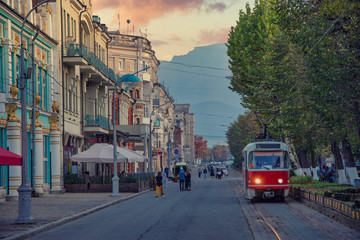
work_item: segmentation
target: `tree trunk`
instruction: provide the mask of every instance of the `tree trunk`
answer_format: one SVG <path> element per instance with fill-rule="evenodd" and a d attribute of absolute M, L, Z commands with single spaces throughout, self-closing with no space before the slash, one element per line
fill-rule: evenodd
<path fill-rule="evenodd" d="M 345 161 L 346 170 L 350 180 L 350 184 L 353 185 L 354 185 L 354 179 L 357 178 L 358 178 L 358 173 L 355 165 L 355 161 L 353 156 L 350 143 L 347 138 L 344 138 L 342 141 L 342 145 Z"/>
<path fill-rule="evenodd" d="M 338 144 L 336 140 L 332 140 L 331 145 L 331 150 L 334 156 L 335 160 L 336 167 L 338 174 L 339 184 L 347 184 L 347 181 L 343 164 L 341 156 L 340 151 Z"/>
<path fill-rule="evenodd" d="M 285 138 L 285 143 L 288 145 L 289 149 L 289 156 L 290 162 L 292 166 L 292 168 L 297 176 L 303 176 L 305 175 L 301 168 L 300 163 L 298 159 L 294 148 L 292 144 L 288 138 Z"/>
<path fill-rule="evenodd" d="M 308 156 L 308 151 L 303 149 L 300 149 L 299 151 L 299 155 L 300 159 L 301 167 L 303 171 L 307 176 L 311 176 L 311 172 L 310 167 Z"/>
<path fill-rule="evenodd" d="M 312 170 L 312 174 L 313 180 L 319 180 L 317 172 L 318 172 L 318 168 L 317 161 L 315 154 L 315 152 L 313 149 L 310 153 L 311 160 Z"/>

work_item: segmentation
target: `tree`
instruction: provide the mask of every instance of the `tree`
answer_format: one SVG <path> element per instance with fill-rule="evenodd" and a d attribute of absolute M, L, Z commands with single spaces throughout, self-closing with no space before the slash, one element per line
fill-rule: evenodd
<path fill-rule="evenodd" d="M 196 136 L 195 134 L 194 138 L 195 154 L 195 158 L 198 159 L 202 159 L 202 160 L 209 156 L 209 153 L 207 145 L 207 140 L 204 140 L 202 136 Z"/>

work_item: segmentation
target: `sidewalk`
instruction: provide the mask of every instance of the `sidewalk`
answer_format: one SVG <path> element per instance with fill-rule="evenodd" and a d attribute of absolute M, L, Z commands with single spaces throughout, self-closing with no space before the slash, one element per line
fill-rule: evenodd
<path fill-rule="evenodd" d="M 71 221 L 119 202 L 127 200 L 146 192 L 148 191 L 140 193 L 120 193 L 120 197 L 112 197 L 110 193 L 74 193 L 50 194 L 40 198 L 31 198 L 31 213 L 34 220 L 34 224 L 19 225 L 15 224 L 15 221 L 18 216 L 18 200 L 0 203 L 0 239 L 24 239 L 37 233 Z"/>

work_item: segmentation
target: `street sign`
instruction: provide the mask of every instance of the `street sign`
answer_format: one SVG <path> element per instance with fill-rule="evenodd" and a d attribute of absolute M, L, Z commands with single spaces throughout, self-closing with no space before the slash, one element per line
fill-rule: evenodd
<path fill-rule="evenodd" d="M 158 155 L 161 155 L 162 153 L 163 152 L 158 152 Z"/>
<path fill-rule="evenodd" d="M 174 151 L 174 154 L 178 154 L 179 152 L 176 148 Z"/>

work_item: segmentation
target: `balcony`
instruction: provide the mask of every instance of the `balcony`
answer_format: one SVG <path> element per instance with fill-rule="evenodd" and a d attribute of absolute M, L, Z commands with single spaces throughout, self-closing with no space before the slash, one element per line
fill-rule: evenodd
<path fill-rule="evenodd" d="M 108 118 L 100 115 L 95 116 L 91 115 L 87 115 L 85 116 L 84 131 L 88 132 L 99 133 L 109 133 L 109 122 Z"/>
<path fill-rule="evenodd" d="M 115 74 L 115 72 L 110 68 L 108 68 L 106 64 L 94 53 L 88 50 L 86 46 L 80 44 L 68 43 L 64 48 L 64 57 L 63 62 L 69 65 L 80 65 L 83 72 L 91 73 L 92 77 L 91 76 L 90 80 L 97 81 L 101 81 L 109 83 L 109 79 L 114 82 L 120 79 L 120 76 Z"/>

